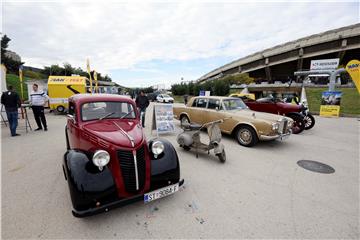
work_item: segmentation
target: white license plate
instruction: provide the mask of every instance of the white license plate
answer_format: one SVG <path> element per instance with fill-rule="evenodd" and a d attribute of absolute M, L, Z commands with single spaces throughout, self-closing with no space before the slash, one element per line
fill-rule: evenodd
<path fill-rule="evenodd" d="M 155 200 L 172 194 L 178 191 L 179 189 L 179 184 L 177 183 L 154 191 L 144 194 L 144 201 L 145 203 L 150 202 Z"/>

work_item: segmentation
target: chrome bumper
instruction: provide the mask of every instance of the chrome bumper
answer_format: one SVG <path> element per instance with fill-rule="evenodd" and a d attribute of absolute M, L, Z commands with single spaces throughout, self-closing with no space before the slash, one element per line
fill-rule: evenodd
<path fill-rule="evenodd" d="M 264 135 L 260 135 L 259 138 L 262 141 L 267 141 L 274 140 L 278 139 L 283 140 L 287 139 L 291 134 L 293 132 L 289 131 L 288 133 L 275 135 L 271 136 Z"/>

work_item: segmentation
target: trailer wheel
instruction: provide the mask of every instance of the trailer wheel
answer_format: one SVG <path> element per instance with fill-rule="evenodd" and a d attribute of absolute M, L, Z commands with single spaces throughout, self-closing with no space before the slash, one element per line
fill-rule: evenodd
<path fill-rule="evenodd" d="M 61 105 L 60 105 L 56 107 L 56 110 L 61 113 L 63 113 L 65 111 L 65 107 Z"/>

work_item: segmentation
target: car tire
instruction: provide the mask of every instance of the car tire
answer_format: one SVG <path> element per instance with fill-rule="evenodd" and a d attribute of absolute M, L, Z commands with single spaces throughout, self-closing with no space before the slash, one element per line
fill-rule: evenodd
<path fill-rule="evenodd" d="M 237 140 L 240 145 L 247 147 L 251 147 L 255 145 L 258 141 L 258 137 L 254 129 L 253 128 L 249 126 L 244 125 L 239 127 L 238 127 L 235 133 L 236 140 Z"/>
<path fill-rule="evenodd" d="M 65 111 L 65 107 L 61 105 L 60 105 L 56 107 L 57 112 L 62 113 Z"/>
<path fill-rule="evenodd" d="M 294 134 L 298 134 L 304 131 L 305 127 L 305 123 L 302 116 L 293 114 L 288 116 L 294 120 L 294 124 L 292 129 L 292 133 Z"/>
<path fill-rule="evenodd" d="M 180 118 L 180 124 L 182 127 L 184 123 L 190 124 L 190 120 L 189 119 L 186 115 L 182 115 Z"/>
<path fill-rule="evenodd" d="M 217 156 L 219 159 L 221 163 L 225 163 L 226 161 L 226 154 L 224 148 L 222 152 L 222 153 L 217 154 Z"/>
<path fill-rule="evenodd" d="M 305 130 L 308 130 L 312 128 L 315 124 L 315 118 L 310 114 L 306 114 L 308 115 L 305 115 L 304 119 L 303 119 L 305 123 Z"/>

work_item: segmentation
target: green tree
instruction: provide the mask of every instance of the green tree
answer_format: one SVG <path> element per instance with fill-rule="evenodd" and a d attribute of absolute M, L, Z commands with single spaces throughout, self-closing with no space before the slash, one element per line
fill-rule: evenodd
<path fill-rule="evenodd" d="M 16 74 L 18 74 L 19 67 L 23 65 L 25 63 L 23 62 L 22 62 L 14 60 L 13 59 L 6 56 L 7 49 L 11 40 L 7 35 L 4 35 L 1 39 L 1 63 L 4 64 L 8 72 Z"/>

